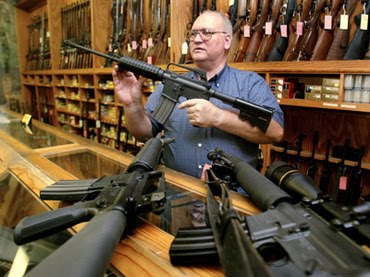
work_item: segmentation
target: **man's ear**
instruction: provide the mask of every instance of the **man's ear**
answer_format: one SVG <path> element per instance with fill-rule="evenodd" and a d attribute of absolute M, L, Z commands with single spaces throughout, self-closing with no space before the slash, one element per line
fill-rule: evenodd
<path fill-rule="evenodd" d="M 225 37 L 225 42 L 224 46 L 225 50 L 229 50 L 231 47 L 232 37 L 228 34 L 226 34 Z"/>

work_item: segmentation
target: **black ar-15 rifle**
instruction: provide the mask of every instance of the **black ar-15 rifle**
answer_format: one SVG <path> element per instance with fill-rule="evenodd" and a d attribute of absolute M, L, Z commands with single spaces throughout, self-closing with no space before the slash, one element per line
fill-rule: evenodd
<path fill-rule="evenodd" d="M 211 203 L 216 209 L 208 208 L 211 225 L 211 232 L 201 229 L 186 230 L 184 235 L 179 229 L 180 238 L 177 234 L 170 250 L 171 262 L 177 265 L 200 261 L 210 262 L 209 256 L 215 258 L 216 252 L 227 276 L 264 276 L 268 274 L 276 276 L 368 276 L 370 272 L 370 254 L 358 245 L 369 244 L 369 225 L 367 216 L 370 212 L 370 202 L 354 207 L 344 207 L 322 197 L 320 191 L 313 186 L 312 180 L 285 163 L 272 164 L 266 173 L 267 179 L 247 163 L 235 157 L 225 155 L 222 150 L 216 149 L 209 158 L 213 160 L 212 169 L 215 174 L 207 183 L 213 194 L 220 197 L 221 203 Z M 226 181 L 232 183 L 236 182 L 245 190 L 256 205 L 264 212 L 242 218 L 230 207 L 226 186 L 219 184 Z M 264 269 L 256 255 L 261 256 L 268 267 L 268 272 Z M 241 265 L 246 265 L 243 272 L 238 271 Z M 247 253 L 248 257 L 235 253 Z M 250 246 L 251 242 L 258 254 Z M 272 182 L 277 181 L 281 188 Z M 206 200 L 210 206 L 209 195 Z M 228 257 L 228 261 L 224 262 L 224 257 Z"/>
<path fill-rule="evenodd" d="M 149 140 L 128 167 L 124 173 L 112 176 L 104 176 L 98 179 L 75 181 L 60 181 L 48 187 L 41 196 L 42 199 L 75 200 L 82 200 L 73 205 L 22 219 L 15 228 L 14 241 L 19 245 L 38 239 L 73 226 L 78 223 L 90 220 L 84 228 L 29 272 L 28 276 L 103 276 L 115 248 L 123 233 L 132 230 L 137 224 L 136 220 L 138 214 L 148 212 L 162 212 L 165 203 L 164 178 L 163 172 L 154 171 L 158 164 L 163 149 L 163 145 L 172 141 L 172 139 L 161 139 L 157 137 Z"/>
<path fill-rule="evenodd" d="M 263 107 L 246 101 L 242 99 L 233 97 L 214 90 L 210 88 L 210 84 L 206 80 L 206 73 L 201 70 L 188 67 L 181 65 L 176 65 L 194 72 L 200 75 L 200 80 L 195 80 L 168 70 L 163 70 L 159 67 L 131 58 L 127 57 L 113 55 L 109 55 L 81 46 L 70 41 L 65 41 L 65 44 L 108 59 L 115 61 L 121 69 L 127 70 L 155 81 L 163 81 L 164 87 L 159 105 L 153 113 L 153 117 L 160 123 L 163 124 L 171 114 L 180 96 L 186 97 L 187 99 L 200 98 L 209 100 L 211 96 L 232 106 L 240 111 L 239 116 L 242 120 L 248 120 L 254 126 L 256 126 L 264 132 L 267 130 L 273 113 L 272 109 L 268 107 Z"/>

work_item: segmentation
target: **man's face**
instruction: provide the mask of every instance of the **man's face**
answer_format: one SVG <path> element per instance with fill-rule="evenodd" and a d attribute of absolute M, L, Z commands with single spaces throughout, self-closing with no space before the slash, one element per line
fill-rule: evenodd
<path fill-rule="evenodd" d="M 225 28 L 222 23 L 222 19 L 216 15 L 204 14 L 199 16 L 193 24 L 192 31 L 197 31 L 206 30 L 210 32 L 217 32 L 210 35 L 210 38 L 206 38 L 200 34 L 197 34 L 190 42 L 190 51 L 194 62 L 203 62 L 208 61 L 213 62 L 218 60 L 223 61 L 225 58 L 225 51 L 230 48 L 231 42 L 230 35 L 223 33 L 225 32 Z"/>

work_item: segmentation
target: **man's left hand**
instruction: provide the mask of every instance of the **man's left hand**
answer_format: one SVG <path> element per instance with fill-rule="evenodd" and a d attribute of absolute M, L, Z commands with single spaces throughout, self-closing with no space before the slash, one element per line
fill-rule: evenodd
<path fill-rule="evenodd" d="M 202 99 L 191 99 L 182 103 L 177 107 L 180 109 L 186 109 L 189 120 L 192 125 L 201 127 L 205 128 L 216 127 L 218 121 L 222 115 L 222 110 L 211 103 L 210 101 Z"/>

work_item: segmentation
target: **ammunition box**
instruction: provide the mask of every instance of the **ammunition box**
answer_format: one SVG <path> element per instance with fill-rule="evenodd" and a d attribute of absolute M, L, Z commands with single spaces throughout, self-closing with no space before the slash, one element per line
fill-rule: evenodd
<path fill-rule="evenodd" d="M 322 87 L 322 93 L 333 94 L 339 94 L 339 87 L 323 86 Z"/>
<path fill-rule="evenodd" d="M 321 93 L 322 91 L 322 86 L 314 85 L 305 85 L 305 93 Z"/>
<path fill-rule="evenodd" d="M 339 94 L 326 93 L 322 93 L 321 96 L 321 100 L 324 101 L 331 101 L 335 102 L 338 101 L 339 97 Z"/>
<path fill-rule="evenodd" d="M 305 99 L 309 100 L 313 100 L 320 101 L 321 99 L 321 93 L 313 92 L 305 92 Z"/>
<path fill-rule="evenodd" d="M 340 84 L 340 80 L 339 79 L 323 78 L 322 83 L 323 86 L 326 86 L 339 88 Z"/>

